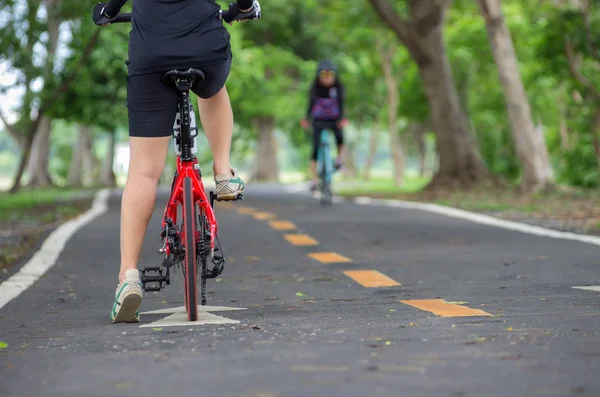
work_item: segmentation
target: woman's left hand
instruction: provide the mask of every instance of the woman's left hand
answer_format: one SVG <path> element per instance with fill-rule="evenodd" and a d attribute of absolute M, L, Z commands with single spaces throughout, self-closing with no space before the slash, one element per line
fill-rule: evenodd
<path fill-rule="evenodd" d="M 348 124 L 348 120 L 344 118 L 344 119 L 341 120 L 337 123 L 339 128 L 343 128 L 347 126 Z"/>

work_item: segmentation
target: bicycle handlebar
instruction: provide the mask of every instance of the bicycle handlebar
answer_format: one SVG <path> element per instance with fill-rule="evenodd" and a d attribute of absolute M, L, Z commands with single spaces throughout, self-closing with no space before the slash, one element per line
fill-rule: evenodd
<path fill-rule="evenodd" d="M 118 14 L 115 19 L 110 22 L 112 23 L 127 23 L 131 22 L 131 13 L 121 13 L 123 14 Z"/>
<path fill-rule="evenodd" d="M 236 17 L 239 13 L 239 11 L 234 4 L 230 4 L 229 9 L 225 11 L 221 8 L 218 12 L 218 17 L 227 23 L 231 23 Z M 131 13 L 123 13 L 118 15 L 109 23 L 127 23 L 131 22 Z"/>

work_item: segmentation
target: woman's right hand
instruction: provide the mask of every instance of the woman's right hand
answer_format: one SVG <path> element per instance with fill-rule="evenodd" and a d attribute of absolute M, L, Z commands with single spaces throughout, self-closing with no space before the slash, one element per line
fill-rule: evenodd
<path fill-rule="evenodd" d="M 302 118 L 301 123 L 302 128 L 306 129 L 310 127 L 310 124 L 308 120 L 304 119 L 303 120 Z"/>

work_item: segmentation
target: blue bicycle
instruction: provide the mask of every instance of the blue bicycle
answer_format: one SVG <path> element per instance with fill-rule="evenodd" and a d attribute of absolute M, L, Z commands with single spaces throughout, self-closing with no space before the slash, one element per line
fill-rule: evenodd
<path fill-rule="evenodd" d="M 331 155 L 330 144 L 330 133 L 333 132 L 329 129 L 323 129 L 321 132 L 320 142 L 317 154 L 317 170 L 320 180 L 320 201 L 322 205 L 332 204 L 332 190 L 331 186 L 333 173 L 335 172 L 334 160 Z"/>

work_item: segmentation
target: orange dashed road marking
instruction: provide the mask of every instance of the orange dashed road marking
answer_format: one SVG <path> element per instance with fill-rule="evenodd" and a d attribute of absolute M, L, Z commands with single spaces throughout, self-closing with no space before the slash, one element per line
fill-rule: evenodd
<path fill-rule="evenodd" d="M 318 241 L 311 237 L 305 234 L 285 234 L 284 238 L 290 243 L 293 245 L 298 246 L 305 246 L 318 245 Z"/>
<path fill-rule="evenodd" d="M 323 252 L 319 253 L 312 253 L 308 254 L 309 257 L 322 263 L 344 263 L 351 262 L 352 260 L 339 254 L 331 252 Z"/>
<path fill-rule="evenodd" d="M 257 212 L 253 215 L 255 219 L 260 220 L 267 220 L 274 219 L 275 217 L 275 215 L 271 213 L 265 212 Z"/>
<path fill-rule="evenodd" d="M 246 207 L 240 207 L 242 208 L 238 208 L 238 212 L 241 214 L 251 215 L 256 213 L 257 212 L 254 208 Z"/>
<path fill-rule="evenodd" d="M 486 316 L 491 316 L 491 314 L 479 309 L 475 309 L 455 304 L 449 303 L 443 299 L 426 299 L 424 300 L 401 300 L 400 302 L 419 309 L 430 312 L 442 317 L 463 317 Z"/>
<path fill-rule="evenodd" d="M 296 226 L 292 223 L 288 221 L 282 220 L 275 220 L 277 221 L 273 221 L 269 222 L 269 224 L 273 229 L 278 230 L 286 231 L 289 230 L 295 230 Z"/>
<path fill-rule="evenodd" d="M 400 286 L 401 284 L 385 275 L 377 271 L 373 270 L 358 270 L 354 271 L 343 271 L 346 275 L 365 287 L 385 287 Z"/>

